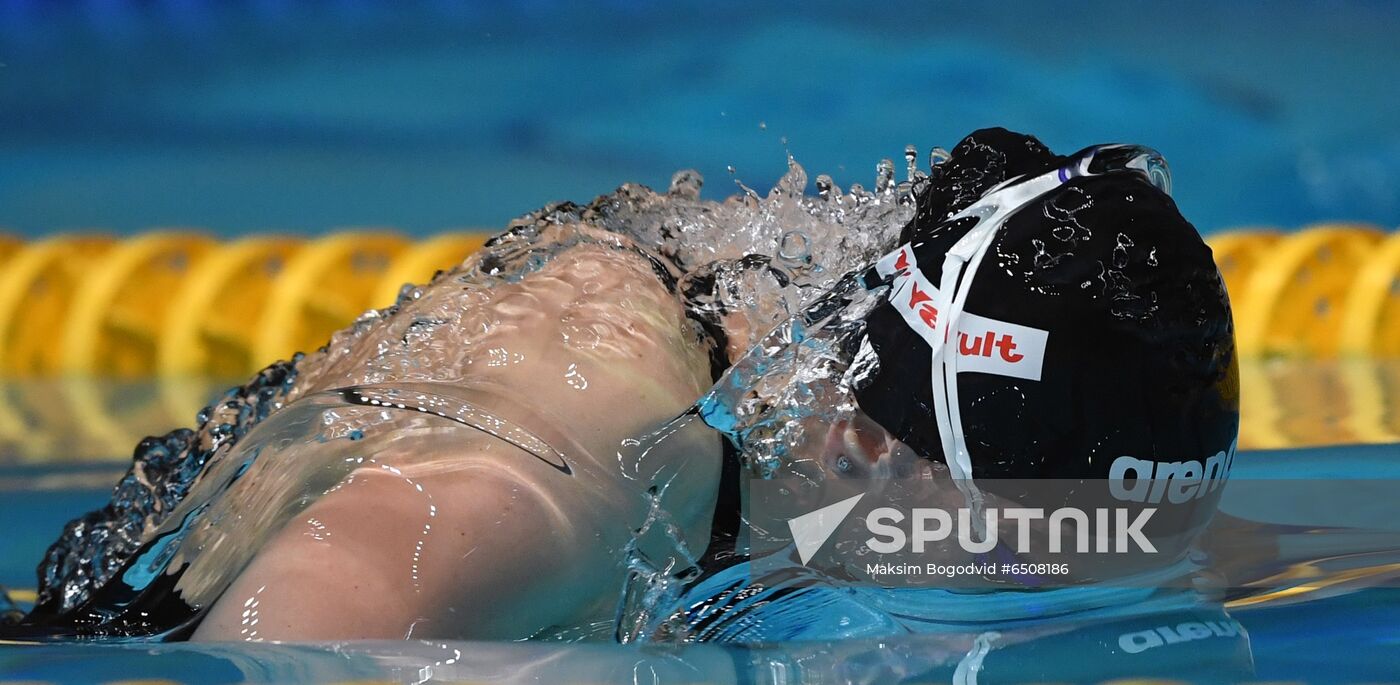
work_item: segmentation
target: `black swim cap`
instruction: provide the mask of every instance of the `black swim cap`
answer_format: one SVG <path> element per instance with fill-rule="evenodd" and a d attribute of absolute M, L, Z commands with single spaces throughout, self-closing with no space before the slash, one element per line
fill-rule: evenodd
<path fill-rule="evenodd" d="M 917 216 L 904 230 L 902 246 L 865 275 L 867 286 L 891 285 L 887 298 L 868 318 L 862 352 L 878 361 L 871 373 L 854 384 L 860 409 L 913 449 L 968 478 L 1150 478 L 1155 465 L 1197 463 L 1204 478 L 1224 477 L 1233 453 L 1239 424 L 1238 375 L 1229 302 L 1210 250 L 1171 199 L 1164 162 L 1148 149 L 1128 146 L 1098 146 L 1069 157 L 1056 156 L 1035 138 L 999 129 L 979 130 L 961 141 L 918 198 Z"/>

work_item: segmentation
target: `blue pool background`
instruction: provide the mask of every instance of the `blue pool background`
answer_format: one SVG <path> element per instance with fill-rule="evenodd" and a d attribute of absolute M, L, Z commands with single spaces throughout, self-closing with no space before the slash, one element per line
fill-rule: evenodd
<path fill-rule="evenodd" d="M 555 199 L 585 200 L 629 180 L 660 187 L 680 167 L 703 171 L 711 198 L 733 192 L 732 178 L 764 190 L 783 172 L 789 151 L 812 172 L 832 174 L 840 185 L 871 184 L 880 157 L 900 158 L 906 144 L 950 146 L 974 127 L 1001 125 L 1035 133 L 1061 152 L 1108 140 L 1154 145 L 1171 161 L 1182 211 L 1205 232 L 1261 223 L 1289 229 L 1329 219 L 1400 225 L 1400 3 L 1389 0 L 1302 0 L 1266 4 L 1183 0 L 1173 3 L 969 1 L 875 4 L 818 0 L 758 5 L 734 0 L 650 3 L 637 1 L 267 0 L 0 0 L 0 231 L 31 237 L 94 227 L 129 234 L 155 226 L 200 226 L 225 237 L 266 230 L 315 233 L 342 226 L 390 225 L 420 235 L 460 226 L 491 227 Z M 1327 682 L 1394 679 L 1400 672 L 1400 589 L 1375 587 L 1295 604 L 1233 611 L 1251 634 L 1258 679 Z M 29 590 L 38 558 L 66 520 L 104 502 L 124 464 L 0 465 L 0 520 L 9 524 L 0 539 L 0 585 Z M 1400 463 L 1400 447 L 1391 445 L 1249 454 L 1251 458 L 1346 464 L 1361 452 L 1380 462 Z M 81 648 L 31 675 L 57 681 L 88 682 L 113 654 Z M 123 662 L 122 677 L 170 677 L 185 661 Z M 195 667 L 181 677 L 210 680 L 221 676 Z M 1331 508 L 1344 494 L 1312 504 Z"/>
<path fill-rule="evenodd" d="M 1341 582 L 1328 589 L 1333 579 L 1320 575 L 1315 588 L 1295 603 L 1279 602 L 1233 608 L 1229 613 L 1248 630 L 1255 669 L 1253 680 L 1325 683 L 1393 681 L 1400 672 L 1400 638 L 1394 630 L 1400 618 L 1400 589 L 1382 568 L 1365 583 L 1366 573 L 1355 576 L 1360 584 Z M 1274 508 L 1272 516 L 1323 523 L 1310 533 L 1321 536 L 1353 526 L 1366 530 L 1380 548 L 1391 544 L 1398 529 L 1393 519 L 1377 522 L 1375 513 L 1395 510 L 1394 502 L 1352 500 L 1354 505 L 1342 511 L 1335 504 L 1364 478 L 1384 489 L 1400 478 L 1400 445 L 1369 445 L 1241 452 L 1231 475 L 1234 494 L 1241 493 L 1241 483 L 1278 483 L 1278 479 L 1292 480 L 1317 496 L 1286 503 L 1287 512 Z M 76 512 L 104 504 L 119 464 L 0 466 L 0 521 L 25 521 L 24 526 L 10 526 L 0 540 L 0 584 L 32 588 L 32 564 L 63 523 Z M 51 682 L 86 682 L 118 672 L 125 678 L 178 678 L 183 681 L 205 683 L 236 682 L 250 675 L 236 671 L 229 662 L 196 652 L 179 659 L 180 646 L 172 646 L 175 652 L 80 645 L 47 647 L 48 652 L 23 652 L 40 648 L 0 646 L 0 678 L 36 678 Z M 1049 649 L 1041 656 L 1051 669 L 1079 670 L 1074 654 Z M 570 663 L 565 646 L 538 644 L 537 654 L 557 650 L 562 664 Z M 316 654 L 292 655 L 290 664 L 314 664 Z M 275 662 L 267 664 L 269 679 L 278 680 Z M 233 662 L 254 663 L 248 652 Z M 621 647 L 612 647 L 615 656 L 627 654 Z M 1226 502 L 1223 511 L 1241 513 Z M 1153 667 L 1151 658 L 1142 664 L 1145 670 Z M 1393 550 L 1375 561 L 1396 556 Z M 238 656 L 237 647 L 222 650 Z M 1271 506 L 1285 504 L 1266 497 Z M 1301 525 L 1295 533 L 1309 535 Z"/>
<path fill-rule="evenodd" d="M 0 0 L 0 226 L 27 236 L 94 226 L 128 232 L 159 225 L 196 225 L 227 236 L 253 230 L 319 231 L 345 225 L 392 225 L 416 234 L 464 225 L 492 227 L 552 199 L 588 199 L 627 180 L 662 186 L 676 168 L 694 167 L 705 173 L 711 197 L 733 191 L 728 165 L 750 186 L 764 189 L 783 171 L 785 148 L 813 172 L 870 186 L 879 157 L 899 158 L 906 144 L 949 146 L 970 129 L 997 124 L 1033 132 L 1063 152 L 1103 141 L 1133 141 L 1158 147 L 1172 163 L 1182 211 L 1205 232 L 1249 224 L 1298 225 L 1338 219 L 1400 224 L 1400 2 L 1299 0 L 1269 4 L 1187 0 L 1170 3 L 1081 2 L 777 3 L 511 0 L 507 2 L 320 0 L 311 2 L 180 0 Z"/>

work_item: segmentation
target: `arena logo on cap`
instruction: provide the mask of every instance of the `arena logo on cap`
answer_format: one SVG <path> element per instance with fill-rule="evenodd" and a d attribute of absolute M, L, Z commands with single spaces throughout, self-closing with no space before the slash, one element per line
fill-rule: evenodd
<path fill-rule="evenodd" d="M 1040 381 L 1048 331 L 988 318 L 965 312 L 959 319 L 956 340 L 959 372 L 978 372 Z M 875 267 L 881 276 L 894 278 L 888 300 L 910 327 L 932 346 L 936 340 L 934 332 L 939 313 L 934 304 L 940 292 L 920 271 L 912 247 L 906 244 L 880 260 Z"/>

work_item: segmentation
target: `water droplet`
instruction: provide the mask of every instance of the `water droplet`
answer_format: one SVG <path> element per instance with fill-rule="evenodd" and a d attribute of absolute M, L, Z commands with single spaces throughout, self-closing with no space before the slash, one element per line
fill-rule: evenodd
<path fill-rule="evenodd" d="M 917 148 L 912 144 L 906 146 L 905 155 L 906 160 L 907 178 L 911 182 L 916 180 L 918 174 L 917 165 Z"/>
<path fill-rule="evenodd" d="M 808 236 L 800 230 L 789 230 L 782 235 L 779 246 L 779 257 L 785 261 L 801 263 L 809 261 L 810 256 Z"/>
<path fill-rule="evenodd" d="M 578 373 L 578 364 L 568 364 L 568 369 L 564 375 L 564 382 L 567 382 L 568 387 L 576 389 L 588 389 L 588 378 L 584 378 L 584 374 Z"/>
<path fill-rule="evenodd" d="M 687 169 L 676 172 L 672 177 L 668 191 L 670 196 L 691 200 L 695 200 L 699 198 L 700 191 L 703 185 L 703 176 L 697 171 Z"/>
<path fill-rule="evenodd" d="M 807 182 L 806 170 L 789 154 L 787 159 L 788 163 L 788 171 L 777 182 L 769 194 L 770 198 L 784 197 L 791 198 L 800 198 L 804 194 Z"/>
<path fill-rule="evenodd" d="M 951 154 L 945 149 L 941 147 L 935 147 L 930 150 L 929 157 L 929 162 L 931 170 L 945 163 L 951 158 Z"/>
<path fill-rule="evenodd" d="M 876 187 L 876 192 L 882 194 L 892 192 L 894 187 L 894 166 L 893 161 L 887 158 L 881 160 L 877 165 Z"/>
<path fill-rule="evenodd" d="M 762 130 L 766 130 L 767 126 L 765 121 L 760 121 L 758 125 L 759 129 Z"/>
<path fill-rule="evenodd" d="M 841 193 L 840 189 L 834 183 L 833 179 L 829 175 L 821 174 L 817 176 L 815 183 L 819 197 L 825 201 L 830 201 L 839 197 Z"/>

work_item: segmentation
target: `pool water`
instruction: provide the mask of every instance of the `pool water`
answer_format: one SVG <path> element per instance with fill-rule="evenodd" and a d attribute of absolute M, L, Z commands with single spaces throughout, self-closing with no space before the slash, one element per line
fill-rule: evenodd
<path fill-rule="evenodd" d="M 1400 479 L 1400 379 L 1395 362 L 1287 362 L 1275 360 L 1242 364 L 1243 421 L 1240 452 L 1218 517 L 1205 543 L 1220 594 L 1179 595 L 1071 611 L 1046 611 L 1045 595 L 1002 596 L 933 607 L 948 622 L 935 634 L 722 646 L 440 642 L 348 643 L 328 645 L 88 644 L 0 645 L 0 681 L 89 682 L 113 677 L 169 679 L 195 683 L 425 679 L 501 682 L 576 680 L 611 682 L 636 676 L 647 682 L 1031 682 L 1096 682 L 1118 677 L 1152 677 L 1211 682 L 1298 679 L 1314 682 L 1377 681 L 1395 677 L 1400 655 L 1400 506 L 1393 494 Z M 5 416 L 30 422 L 0 437 L 0 479 L 0 581 L 22 603 L 33 601 L 34 566 L 67 520 L 106 503 L 137 436 L 187 422 L 194 409 L 175 406 L 159 385 L 124 382 L 95 387 L 57 382 L 14 382 L 5 387 Z M 75 391 L 101 396 L 97 417 L 64 410 Z M 783 607 L 785 622 L 820 618 L 820 610 L 793 601 Z M 1035 621 L 991 619 L 1017 614 L 1043 615 Z"/>
<path fill-rule="evenodd" d="M 917 146 L 949 145 L 973 128 L 993 124 L 1025 129 L 1066 150 L 1113 138 L 1158 146 L 1176 166 L 1180 207 L 1205 232 L 1246 224 L 1293 226 L 1340 217 L 1393 226 L 1400 211 L 1400 100 L 1376 78 L 1400 70 L 1396 6 L 1375 2 L 1286 4 L 1265 15 L 1203 0 L 1145 9 L 1094 1 L 1081 16 L 1017 0 L 993 12 L 956 3 L 882 13 L 839 1 L 760 9 L 718 0 L 650 8 L 627 0 L 577 6 L 517 1 L 492 8 L 423 1 L 389 22 L 382 2 L 336 3 L 324 12 L 212 3 L 170 3 L 157 13 L 138 3 L 0 3 L 0 223 L 29 236 L 93 224 L 127 232 L 154 225 L 195 224 L 229 235 L 273 227 L 312 232 L 343 224 L 388 223 L 418 234 L 459 225 L 493 225 L 557 197 L 588 197 L 632 179 L 662 188 L 675 168 L 698 167 L 709 179 L 708 196 L 729 195 L 731 179 L 766 188 L 783 172 L 787 152 L 844 185 L 871 182 L 876 161 Z M 1400 678 L 1400 409 L 1400 377 L 1394 364 L 1298 365 L 1263 362 L 1245 365 L 1242 446 L 1219 518 L 1206 543 L 1223 592 L 1004 625 L 973 613 L 965 626 L 925 635 L 721 646 L 407 641 L 322 644 L 0 644 L 0 679 L 83 683 L 121 678 L 207 683 L 366 680 L 509 682 L 1094 682 L 1112 679 L 1378 681 Z M 160 387 L 62 382 L 0 386 L 0 581 L 22 605 L 33 600 L 34 566 L 66 520 L 105 503 L 137 438 L 187 423 L 199 404 L 172 406 Z M 997 600 L 1029 611 L 1036 598 L 1009 596 Z"/>
<path fill-rule="evenodd" d="M 160 678 L 193 683 L 331 681 L 373 678 L 525 682 L 562 679 L 607 682 L 643 675 L 643 682 L 737 682 L 776 683 L 876 678 L 883 682 L 1095 682 L 1117 677 L 1152 677 L 1211 682 L 1247 679 L 1322 682 L 1382 681 L 1395 677 L 1400 653 L 1400 504 L 1392 495 L 1400 477 L 1400 444 L 1247 451 L 1237 457 L 1230 484 L 1208 541 L 1213 569 L 1226 579 L 1224 605 L 1199 604 L 1158 613 L 1111 612 L 1050 621 L 1029 629 L 970 624 L 968 630 L 890 638 L 720 647 L 711 645 L 647 646 L 592 644 L 426 642 L 307 645 L 120 644 L 116 645 L 0 645 L 0 679 L 85 683 L 113 677 Z M 0 539 L 0 583 L 19 588 L 32 587 L 32 566 L 59 526 L 75 513 L 105 503 L 115 464 L 0 467 L 0 517 L 7 534 Z"/>
<path fill-rule="evenodd" d="M 877 10 L 849 0 L 762 3 L 715 0 L 644 3 L 633 0 L 469 2 L 149 3 L 118 0 L 92 3 L 0 2 L 0 225 L 30 235 L 94 225 L 128 232 L 153 225 L 194 225 L 229 234 L 272 228 L 318 232 L 339 225 L 390 225 L 421 234 L 456 226 L 499 226 L 522 210 L 564 197 L 589 198 L 628 180 L 662 188 L 676 168 L 697 168 L 709 181 L 706 194 L 721 198 L 734 190 L 727 167 L 751 187 L 769 187 L 783 173 L 786 149 L 814 173 L 829 173 L 841 187 L 870 183 L 880 157 L 898 158 L 907 144 L 950 147 L 969 131 L 994 124 L 1035 133 L 1056 150 L 1118 140 L 1152 146 L 1172 161 L 1182 212 L 1204 231 L 1270 223 L 1286 228 L 1337 218 L 1394 225 L 1400 217 L 1400 96 L 1385 84 L 1400 70 L 1400 6 L 1382 0 L 1273 2 L 1268 7 L 1200 0 L 1144 5 L 1097 0 L 1066 6 L 1021 0 L 998 3 L 995 11 L 975 2 L 902 3 Z"/>

